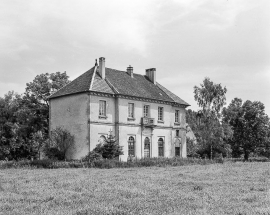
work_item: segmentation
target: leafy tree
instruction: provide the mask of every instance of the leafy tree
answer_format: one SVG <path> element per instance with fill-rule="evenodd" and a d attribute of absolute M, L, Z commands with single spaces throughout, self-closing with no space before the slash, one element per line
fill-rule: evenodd
<path fill-rule="evenodd" d="M 191 138 L 187 137 L 186 146 L 187 144 L 187 156 L 190 157 L 199 157 L 199 154 L 197 153 L 198 151 L 198 143 L 197 145 L 194 139 L 189 139 Z"/>
<path fill-rule="evenodd" d="M 27 83 L 26 91 L 26 95 L 30 97 L 34 97 L 37 101 L 41 103 L 45 103 L 48 107 L 49 106 L 48 99 L 48 97 L 52 95 L 55 92 L 70 82 L 69 79 L 68 81 L 69 76 L 67 76 L 66 72 L 60 73 L 61 72 L 57 72 L 55 73 L 50 73 L 52 74 L 47 73 L 38 75 L 34 78 L 33 82 Z"/>
<path fill-rule="evenodd" d="M 240 98 L 234 98 L 228 107 L 223 109 L 223 114 L 224 118 L 223 120 L 231 125 L 234 133 L 232 138 L 229 142 L 232 147 L 233 156 L 238 157 L 244 154 L 244 159 L 248 160 L 250 153 L 255 153 L 259 151 L 268 147 L 269 142 L 269 138 L 270 128 L 269 117 L 265 113 L 265 109 L 264 104 L 258 101 L 252 102 L 248 100 L 243 103 Z"/>
<path fill-rule="evenodd" d="M 199 144 L 198 153 L 202 155 L 207 154 L 212 159 L 214 153 L 221 153 L 225 156 L 229 154 L 228 149 L 230 148 L 226 144 L 225 140 L 231 137 L 232 132 L 229 126 L 225 123 L 221 123 L 221 109 L 226 103 L 226 99 L 225 95 L 227 91 L 226 87 L 222 88 L 221 84 L 216 84 L 212 82 L 209 78 L 205 78 L 200 86 L 201 87 L 194 86 L 194 96 L 195 100 L 202 109 L 197 112 L 188 112 L 187 117 L 187 122 L 191 127 L 196 137 Z"/>
<path fill-rule="evenodd" d="M 221 84 L 215 84 L 207 77 L 203 80 L 203 84 L 200 85 L 200 87 L 195 86 L 194 88 L 194 92 L 195 96 L 194 97 L 198 104 L 203 110 L 204 113 L 212 111 L 217 115 L 215 116 L 220 116 L 220 111 L 222 108 L 226 103 L 226 97 L 225 95 L 227 91 L 226 87 L 222 88 Z"/>
<path fill-rule="evenodd" d="M 93 151 L 97 153 L 102 155 L 103 158 L 112 159 L 118 157 L 119 155 L 123 155 L 122 147 L 116 142 L 115 138 L 111 133 L 106 139 L 104 144 L 98 144 Z"/>
<path fill-rule="evenodd" d="M 10 91 L 2 98 L 0 98 L 0 159 L 18 159 L 22 157 L 23 157 L 27 150 L 24 140 L 21 138 L 20 127 L 16 117 L 16 112 L 18 111 L 19 107 L 19 103 L 20 95 L 17 94 L 12 91 Z"/>
<path fill-rule="evenodd" d="M 33 82 L 28 83 L 24 95 L 19 95 L 13 92 L 9 92 L 2 98 L 0 98 L 0 159 L 14 159 L 36 157 L 38 153 L 35 137 L 38 133 L 42 133 L 43 138 L 48 138 L 49 122 L 49 108 L 48 97 L 57 90 L 59 89 L 69 82 L 66 72 L 63 73 L 57 72 L 55 73 L 37 75 L 33 81 Z"/>

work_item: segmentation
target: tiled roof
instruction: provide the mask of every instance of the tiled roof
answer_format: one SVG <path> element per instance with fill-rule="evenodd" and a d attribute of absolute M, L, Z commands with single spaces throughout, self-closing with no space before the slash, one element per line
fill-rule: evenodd
<path fill-rule="evenodd" d="M 189 104 L 184 101 L 174 94 L 159 84 L 154 84 L 145 76 L 138 74 L 134 74 L 133 78 L 125 72 L 108 68 L 106 68 L 106 78 L 105 80 L 101 78 L 98 68 L 95 74 L 93 75 L 95 67 L 86 72 L 58 91 L 49 98 L 53 98 L 70 94 L 88 91 L 93 91 L 106 93 L 113 94 L 118 94 L 137 97 L 164 101 L 173 102 L 189 106 Z M 94 77 L 92 88 L 90 89 L 91 82 Z"/>
<path fill-rule="evenodd" d="M 87 71 L 77 78 L 75 79 L 71 82 L 60 89 L 48 98 L 53 98 L 66 95 L 82 92 L 89 91 L 90 85 L 92 78 L 94 70 L 94 66 L 93 68 Z"/>
<path fill-rule="evenodd" d="M 167 89 L 158 83 L 157 82 L 157 86 L 161 89 L 170 97 L 174 100 L 174 102 L 185 105 L 190 106 L 190 105 L 176 95 L 171 92 Z"/>

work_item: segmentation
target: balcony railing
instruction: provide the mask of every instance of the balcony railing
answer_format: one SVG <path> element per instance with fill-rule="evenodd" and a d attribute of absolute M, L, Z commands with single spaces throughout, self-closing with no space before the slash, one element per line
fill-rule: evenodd
<path fill-rule="evenodd" d="M 154 127 L 155 125 L 155 119 L 154 118 L 142 117 L 142 119 L 141 124 L 146 127 Z"/>

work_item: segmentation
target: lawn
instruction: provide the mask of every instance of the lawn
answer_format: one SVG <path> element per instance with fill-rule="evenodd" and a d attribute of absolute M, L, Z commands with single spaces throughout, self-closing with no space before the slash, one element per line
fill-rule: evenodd
<path fill-rule="evenodd" d="M 226 163 L 224 164 L 198 165 L 171 167 L 159 167 L 119 169 L 8 169 L 0 170 L 0 214 L 178 214 L 270 214 L 270 163 Z"/>

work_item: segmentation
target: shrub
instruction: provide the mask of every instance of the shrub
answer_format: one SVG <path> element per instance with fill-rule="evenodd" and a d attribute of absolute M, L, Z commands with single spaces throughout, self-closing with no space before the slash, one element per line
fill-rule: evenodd
<path fill-rule="evenodd" d="M 102 159 L 102 155 L 101 154 L 96 152 L 97 151 L 90 151 L 87 156 L 85 156 L 82 160 L 84 161 L 93 162 L 93 161 Z"/>
<path fill-rule="evenodd" d="M 34 160 L 30 162 L 30 166 L 40 168 L 53 168 L 53 161 L 48 159 L 44 160 Z"/>
<path fill-rule="evenodd" d="M 53 147 L 51 148 L 47 148 L 45 152 L 45 154 L 49 159 L 58 160 L 64 160 L 65 158 L 65 154 L 58 149 L 59 148 Z"/>
<path fill-rule="evenodd" d="M 51 159 L 54 159 L 63 160 L 66 158 L 68 150 L 71 149 L 74 145 L 74 136 L 70 134 L 71 133 L 67 130 L 60 127 L 57 127 L 57 128 L 51 131 L 51 136 L 50 140 L 44 147 L 44 152 L 47 157 Z"/>

